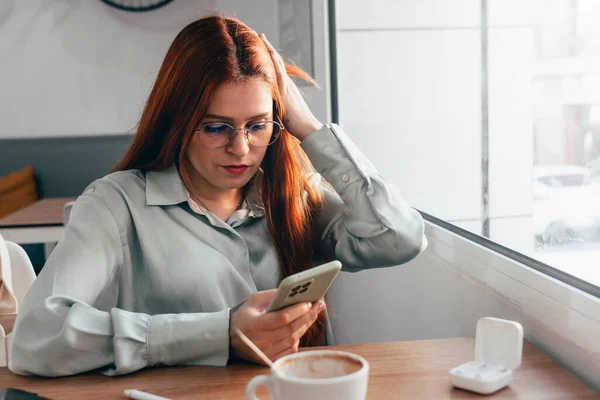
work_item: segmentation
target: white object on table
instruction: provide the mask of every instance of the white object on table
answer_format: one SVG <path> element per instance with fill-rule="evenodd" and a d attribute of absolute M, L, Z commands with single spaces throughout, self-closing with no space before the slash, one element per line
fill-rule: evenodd
<path fill-rule="evenodd" d="M 251 400 L 257 400 L 255 393 L 257 387 L 264 386 L 268 388 L 271 394 L 270 398 L 274 400 L 331 400 L 335 399 L 352 400 L 366 400 L 370 367 L 365 359 L 353 353 L 337 350 L 312 350 L 290 354 L 278 359 L 275 363 L 270 375 L 262 375 L 256 376 L 250 380 L 246 387 L 246 399 Z M 333 360 L 341 358 L 346 364 L 350 358 L 356 364 L 360 364 L 360 369 L 345 375 L 334 374 L 330 377 L 301 377 L 295 376 L 287 371 L 282 371 L 281 366 L 289 362 L 301 365 L 301 369 L 307 370 L 307 360 L 317 358 L 315 365 L 319 363 L 318 359 Z"/>
<path fill-rule="evenodd" d="M 124 394 L 129 398 L 137 400 L 170 400 L 167 398 L 163 397 L 134 389 L 124 390 Z"/>
<path fill-rule="evenodd" d="M 512 381 L 513 373 L 521 364 L 523 340 L 523 328 L 519 322 L 489 317 L 485 317 L 478 320 L 476 331 L 475 361 L 471 361 L 449 370 L 452 384 L 457 387 L 482 394 L 491 394 L 508 385 Z"/>

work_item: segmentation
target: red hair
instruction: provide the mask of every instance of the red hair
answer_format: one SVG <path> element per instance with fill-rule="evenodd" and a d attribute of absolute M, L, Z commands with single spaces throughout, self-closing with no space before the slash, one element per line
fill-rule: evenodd
<path fill-rule="evenodd" d="M 188 190 L 192 187 L 190 176 L 191 166 L 185 155 L 197 127 L 207 111 L 212 94 L 219 85 L 225 82 L 242 82 L 258 77 L 271 84 L 274 107 L 274 119 L 283 121 L 284 110 L 272 61 L 265 45 L 254 31 L 237 19 L 212 16 L 195 21 L 184 28 L 176 37 L 168 50 L 141 116 L 135 137 L 126 154 L 112 171 L 135 169 L 143 171 L 166 169 L 174 164 L 178 164 L 181 177 Z M 265 206 L 267 225 L 275 246 L 283 275 L 287 276 L 311 268 L 316 238 L 313 222 L 322 203 L 321 193 L 313 188 L 307 178 L 311 164 L 292 135 L 283 129 L 278 140 L 267 149 L 262 166 L 264 173 L 261 196 Z M 301 346 L 323 345 L 325 340 L 325 316 L 323 312 L 302 339 Z M 295 66 L 286 65 L 287 74 L 313 82 L 309 75 Z"/>

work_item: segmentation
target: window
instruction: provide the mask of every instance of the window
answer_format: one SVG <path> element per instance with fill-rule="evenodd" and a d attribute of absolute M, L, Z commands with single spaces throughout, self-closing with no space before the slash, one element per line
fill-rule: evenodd
<path fill-rule="evenodd" d="M 533 94 L 532 99 L 534 136 L 534 172 L 536 179 L 533 188 L 533 210 L 535 245 L 532 253 L 534 257 L 552 266 L 600 286 L 600 183 L 594 161 L 600 161 L 600 15 L 600 2 L 592 0 L 554 0 L 549 2 L 535 1 L 530 4 L 531 25 L 534 36 L 534 65 L 532 77 Z"/>
<path fill-rule="evenodd" d="M 337 2 L 337 73 L 339 122 L 386 177 L 398 183 L 406 199 L 418 209 L 546 264 L 594 286 L 600 286 L 600 2 L 596 0 L 458 0 L 451 2 L 435 0 L 374 0 L 367 9 L 356 1 Z"/>

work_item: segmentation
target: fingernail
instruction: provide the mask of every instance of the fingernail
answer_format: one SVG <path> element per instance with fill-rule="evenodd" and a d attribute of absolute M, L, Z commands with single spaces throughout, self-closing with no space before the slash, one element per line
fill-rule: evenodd
<path fill-rule="evenodd" d="M 325 303 L 321 301 L 319 304 L 319 306 L 318 306 L 320 311 L 324 310 L 326 307 Z"/>
<path fill-rule="evenodd" d="M 305 308 L 308 310 L 310 310 L 311 306 L 312 308 L 312 303 L 308 302 L 306 303 L 305 304 Z"/>

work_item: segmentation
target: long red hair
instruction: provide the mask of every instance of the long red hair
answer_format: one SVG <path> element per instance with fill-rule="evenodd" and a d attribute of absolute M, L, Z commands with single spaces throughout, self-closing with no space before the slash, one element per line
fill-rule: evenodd
<path fill-rule="evenodd" d="M 190 171 L 192 167 L 186 157 L 186 150 L 209 105 L 212 94 L 219 85 L 225 82 L 239 82 L 258 77 L 271 84 L 274 107 L 274 118 L 282 121 L 285 112 L 277 83 L 274 67 L 267 49 L 262 41 L 254 31 L 238 20 L 219 16 L 211 16 L 195 21 L 184 28 L 176 37 L 168 50 L 141 116 L 135 137 L 126 154 L 112 171 L 135 169 L 143 171 L 163 170 L 175 164 L 179 165 L 179 172 L 186 187 L 191 188 Z M 267 149 L 262 166 L 264 177 L 262 185 L 262 197 L 265 207 L 267 225 L 276 249 L 283 275 L 287 276 L 311 268 L 316 241 L 313 221 L 322 203 L 321 193 L 313 188 L 307 179 L 310 163 L 292 135 L 283 129 L 278 140 Z M 323 312 L 302 339 L 301 346 L 323 345 L 325 341 L 325 317 Z M 311 77 L 296 66 L 286 65 L 287 74 L 312 81 Z"/>

